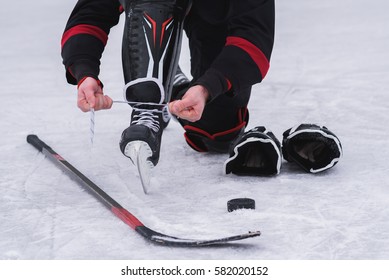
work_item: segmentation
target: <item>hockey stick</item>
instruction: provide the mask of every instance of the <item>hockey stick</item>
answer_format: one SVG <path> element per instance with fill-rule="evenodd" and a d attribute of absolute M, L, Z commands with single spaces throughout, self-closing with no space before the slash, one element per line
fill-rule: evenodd
<path fill-rule="evenodd" d="M 89 192 L 94 196 L 113 213 L 125 223 L 146 239 L 157 244 L 171 246 L 196 247 L 215 245 L 221 245 L 230 242 L 249 238 L 259 236 L 260 232 L 258 231 L 222 238 L 206 240 L 202 240 L 184 239 L 166 235 L 155 231 L 147 227 L 132 214 L 124 208 L 105 192 L 56 152 L 49 146 L 35 135 L 27 135 L 27 142 L 41 152 L 57 165 L 61 169 L 67 173 L 70 177 L 79 183 Z"/>

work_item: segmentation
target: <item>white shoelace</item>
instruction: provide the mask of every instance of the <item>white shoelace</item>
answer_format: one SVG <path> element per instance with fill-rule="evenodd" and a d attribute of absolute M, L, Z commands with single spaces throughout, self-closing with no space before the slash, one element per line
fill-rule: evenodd
<path fill-rule="evenodd" d="M 92 147 L 94 142 L 95 126 L 95 112 L 93 108 L 91 108 L 90 111 L 90 141 Z"/>
<path fill-rule="evenodd" d="M 138 124 L 144 125 L 150 128 L 157 133 L 160 128 L 159 120 L 159 116 L 155 114 L 162 114 L 162 110 L 153 109 L 149 109 L 133 108 L 137 113 L 135 114 L 131 123 L 131 124 L 140 125 Z"/>
<path fill-rule="evenodd" d="M 155 103 L 149 102 L 145 103 L 141 102 L 125 101 L 118 100 L 114 100 L 113 103 L 122 103 L 132 105 L 142 105 L 146 104 L 160 107 L 164 107 L 168 105 L 165 104 Z"/>
<path fill-rule="evenodd" d="M 162 109 L 148 109 L 132 108 L 140 113 L 136 115 L 132 123 L 137 124 L 141 124 L 151 128 L 153 131 L 157 132 L 160 128 L 158 117 L 155 113 L 162 114 L 168 114 L 164 118 L 171 116 L 166 104 L 150 103 L 129 102 L 125 101 L 113 101 L 113 103 L 124 103 L 132 105 L 139 105 L 146 104 L 156 106 L 160 106 Z M 92 107 L 90 110 L 90 140 L 91 146 L 93 146 L 95 133 L 95 111 Z M 167 110 L 163 109 L 167 108 Z"/>

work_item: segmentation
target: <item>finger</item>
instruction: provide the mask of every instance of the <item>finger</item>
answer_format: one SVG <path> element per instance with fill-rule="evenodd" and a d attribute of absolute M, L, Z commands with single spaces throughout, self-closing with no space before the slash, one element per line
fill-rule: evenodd
<path fill-rule="evenodd" d="M 102 94 L 98 93 L 99 94 L 95 94 L 95 102 L 94 107 L 93 107 L 95 111 L 101 110 L 103 107 L 104 100 L 104 96 Z"/>
<path fill-rule="evenodd" d="M 170 103 L 169 104 L 169 108 L 170 112 L 180 118 L 188 120 L 192 122 L 199 120 L 201 117 L 201 113 L 200 115 L 197 109 L 196 111 L 196 106 L 191 104 L 194 102 L 188 102 L 187 100 L 183 99 L 181 100 L 177 100 Z"/>
<path fill-rule="evenodd" d="M 187 109 L 189 110 L 185 110 L 180 113 L 179 116 L 181 119 L 185 119 L 191 122 L 195 122 L 199 120 L 200 119 L 199 115 L 196 111 L 192 109 Z"/>
<path fill-rule="evenodd" d="M 109 96 L 104 96 L 104 109 L 110 109 L 112 107 L 113 101 Z"/>
<path fill-rule="evenodd" d="M 186 99 L 181 99 L 183 100 L 177 100 L 173 105 L 173 110 L 178 113 L 180 113 L 186 111 L 191 108 L 193 104 L 190 102 L 186 101 Z"/>
<path fill-rule="evenodd" d="M 95 97 L 96 92 L 93 90 L 86 90 L 84 91 L 85 95 L 85 98 L 88 104 L 89 104 L 89 108 L 95 108 L 97 100 L 96 99 L 96 95 Z"/>
<path fill-rule="evenodd" d="M 84 93 L 80 91 L 79 91 L 77 99 L 77 105 L 80 110 L 81 108 L 81 111 L 86 112 L 90 110 L 90 105 L 87 100 Z"/>
<path fill-rule="evenodd" d="M 198 121 L 200 118 L 200 116 L 197 111 L 193 108 L 186 108 L 176 113 L 176 116 L 182 119 L 184 119 L 193 122 Z"/>
<path fill-rule="evenodd" d="M 170 113 L 174 115 L 177 115 L 177 110 L 176 112 L 174 104 L 178 101 L 173 101 L 169 103 L 168 104 L 168 108 Z"/>
<path fill-rule="evenodd" d="M 96 101 L 94 109 L 97 111 L 98 110 L 106 109 L 110 109 L 112 107 L 113 101 L 110 97 L 99 93 L 100 94 L 96 94 Z"/>
<path fill-rule="evenodd" d="M 90 106 L 88 102 L 84 99 L 85 100 L 79 100 L 77 103 L 78 108 L 83 112 L 87 112 L 90 111 Z"/>
<path fill-rule="evenodd" d="M 84 112 L 86 112 L 95 107 L 96 98 L 95 97 L 93 91 L 85 91 L 81 89 L 78 92 L 77 103 L 78 107 Z"/>

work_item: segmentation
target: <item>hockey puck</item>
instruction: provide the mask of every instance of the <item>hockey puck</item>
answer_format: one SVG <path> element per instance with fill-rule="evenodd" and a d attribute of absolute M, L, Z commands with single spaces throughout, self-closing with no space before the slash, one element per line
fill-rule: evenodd
<path fill-rule="evenodd" d="M 255 209 L 255 202 L 253 199 L 247 198 L 239 198 L 230 200 L 227 202 L 227 206 L 228 212 L 231 212 L 235 210 L 242 209 Z"/>

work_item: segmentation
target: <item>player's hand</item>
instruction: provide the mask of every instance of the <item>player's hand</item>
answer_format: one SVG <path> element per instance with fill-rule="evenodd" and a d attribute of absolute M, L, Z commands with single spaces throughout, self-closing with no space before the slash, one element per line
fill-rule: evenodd
<path fill-rule="evenodd" d="M 87 112 L 93 108 L 94 110 L 111 109 L 113 101 L 110 97 L 104 94 L 100 83 L 95 79 L 91 77 L 86 77 L 81 83 L 78 87 L 77 105 L 83 112 Z"/>
<path fill-rule="evenodd" d="M 193 122 L 200 120 L 206 103 L 209 97 L 209 94 L 206 88 L 200 85 L 196 85 L 188 89 L 188 90 L 184 95 L 181 100 L 175 100 L 169 103 L 169 109 L 170 113 L 178 117 L 179 118 L 187 120 Z"/>

